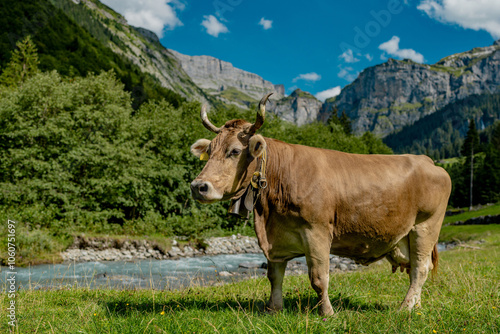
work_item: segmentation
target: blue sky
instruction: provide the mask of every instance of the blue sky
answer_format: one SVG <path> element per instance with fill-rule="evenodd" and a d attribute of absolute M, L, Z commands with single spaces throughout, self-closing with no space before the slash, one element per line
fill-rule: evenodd
<path fill-rule="evenodd" d="M 235 67 L 255 73 L 276 84 L 284 84 L 287 95 L 297 88 L 314 93 L 320 100 L 336 94 L 345 86 L 354 80 L 363 69 L 382 63 L 390 57 L 398 59 L 409 58 L 421 63 L 432 64 L 451 54 L 466 51 L 476 47 L 491 45 L 495 40 L 500 38 L 500 0 L 352 0 L 348 1 L 292 0 L 284 1 L 266 0 L 103 0 L 104 3 L 123 15 L 131 25 L 140 26 L 156 32 L 164 46 L 188 55 L 209 55 L 232 63 Z"/>

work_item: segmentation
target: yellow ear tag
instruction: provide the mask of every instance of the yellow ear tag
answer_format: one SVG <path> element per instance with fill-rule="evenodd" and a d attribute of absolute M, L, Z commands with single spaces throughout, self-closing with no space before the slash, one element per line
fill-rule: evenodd
<path fill-rule="evenodd" d="M 208 161 L 209 160 L 209 156 L 208 153 L 205 152 L 200 155 L 200 160 Z"/>

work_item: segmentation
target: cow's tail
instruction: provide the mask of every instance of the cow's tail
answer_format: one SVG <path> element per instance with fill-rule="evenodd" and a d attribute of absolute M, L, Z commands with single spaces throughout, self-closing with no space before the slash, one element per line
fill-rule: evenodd
<path fill-rule="evenodd" d="M 431 257 L 433 266 L 432 273 L 432 278 L 434 278 L 437 276 L 438 268 L 439 257 L 438 252 L 437 243 L 436 243 L 432 251 Z"/>

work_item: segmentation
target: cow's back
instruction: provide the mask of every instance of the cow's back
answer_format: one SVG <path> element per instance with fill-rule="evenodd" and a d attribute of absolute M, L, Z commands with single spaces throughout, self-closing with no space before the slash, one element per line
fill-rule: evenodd
<path fill-rule="evenodd" d="M 279 177 L 275 178 L 270 174 L 270 194 L 274 193 L 269 204 L 274 212 L 274 220 L 288 221 L 291 235 L 299 235 L 302 228 L 315 228 L 331 235 L 332 243 L 332 252 L 340 255 L 373 259 L 383 255 L 411 230 L 414 224 L 432 214 L 442 203 L 447 201 L 452 186 L 448 174 L 425 156 L 405 155 L 361 155 L 288 144 L 269 140 L 269 161 L 271 173 L 279 173 Z"/>

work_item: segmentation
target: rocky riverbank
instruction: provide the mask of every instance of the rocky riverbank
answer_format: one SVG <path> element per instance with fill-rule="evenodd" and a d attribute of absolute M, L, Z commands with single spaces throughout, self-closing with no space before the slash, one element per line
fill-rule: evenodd
<path fill-rule="evenodd" d="M 65 251 L 60 254 L 65 262 L 113 261 L 125 261 L 149 259 L 176 259 L 187 257 L 210 255 L 232 254 L 247 253 L 259 253 L 260 249 L 256 238 L 238 235 L 234 235 L 230 237 L 214 237 L 205 239 L 202 246 L 195 246 L 191 244 L 181 243 L 175 239 L 172 240 L 172 245 L 170 249 L 166 249 L 153 242 L 145 240 L 123 240 L 101 237 L 87 237 L 77 236 L 71 246 Z"/>
<path fill-rule="evenodd" d="M 168 259 L 172 260 L 190 257 L 210 255 L 253 253 L 260 253 L 257 238 L 238 235 L 227 237 L 214 237 L 205 239 L 202 246 L 198 247 L 174 240 L 170 249 L 164 249 L 154 242 L 143 240 L 122 240 L 99 237 L 76 237 L 73 244 L 65 251 L 60 254 L 65 262 L 116 261 L 129 261 L 149 259 L 163 260 Z M 361 266 L 355 264 L 352 260 L 336 256 L 332 256 L 330 260 L 330 271 L 345 271 L 357 269 Z M 302 274 L 307 272 L 307 264 L 303 261 L 292 260 L 287 265 L 287 274 Z M 240 263 L 240 269 L 259 270 L 264 272 L 268 264 L 264 262 Z M 238 275 L 238 273 L 220 272 L 220 276 L 229 276 Z"/>

